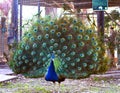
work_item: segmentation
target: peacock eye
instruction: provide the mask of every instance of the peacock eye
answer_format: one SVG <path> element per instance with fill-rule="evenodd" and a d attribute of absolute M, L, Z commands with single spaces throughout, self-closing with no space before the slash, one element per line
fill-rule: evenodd
<path fill-rule="evenodd" d="M 85 78 L 88 74 L 86 72 L 83 72 L 82 74 Z"/>
<path fill-rule="evenodd" d="M 93 65 L 89 65 L 89 68 L 92 69 L 94 68 Z"/>
<path fill-rule="evenodd" d="M 27 58 L 25 61 L 26 65 L 29 61 Z"/>
<path fill-rule="evenodd" d="M 72 70 L 72 74 L 75 74 L 75 70 Z"/>
<path fill-rule="evenodd" d="M 88 50 L 90 51 L 87 51 L 87 54 L 90 55 L 92 54 L 92 51 Z"/>
<path fill-rule="evenodd" d="M 73 51 L 74 52 L 72 52 L 69 54 L 73 56 L 77 53 Z"/>
<path fill-rule="evenodd" d="M 60 39 L 61 43 L 65 42 L 65 38 L 62 38 Z"/>
<path fill-rule="evenodd" d="M 89 36 L 87 35 L 85 35 L 84 40 L 89 40 Z"/>
<path fill-rule="evenodd" d="M 39 34 L 37 37 L 38 40 L 41 40 L 42 38 L 41 34 L 40 36 Z"/>
<path fill-rule="evenodd" d="M 99 42 L 96 41 L 92 42 L 93 47 L 94 46 L 97 46 L 99 44 L 97 43 Z"/>
<path fill-rule="evenodd" d="M 87 67 L 87 63 L 83 63 L 83 67 Z"/>
<path fill-rule="evenodd" d="M 58 47 L 58 43 L 54 43 L 54 46 L 55 48 Z"/>
<path fill-rule="evenodd" d="M 37 20 L 37 23 L 40 23 L 41 20 Z"/>
<path fill-rule="evenodd" d="M 27 44 L 25 47 L 25 50 L 29 50 L 30 48 L 29 44 L 28 46 Z"/>
<path fill-rule="evenodd" d="M 76 62 L 80 62 L 80 58 L 76 58 L 75 60 Z"/>
<path fill-rule="evenodd" d="M 19 61 L 18 64 L 21 65 L 23 64 L 23 61 Z"/>
<path fill-rule="evenodd" d="M 77 45 L 82 46 L 86 45 L 83 43 L 85 42 L 81 42 Z"/>
<path fill-rule="evenodd" d="M 49 38 L 49 34 L 45 34 L 45 38 L 48 39 Z"/>
<path fill-rule="evenodd" d="M 22 50 L 18 50 L 18 54 L 22 54 L 23 51 Z"/>
<path fill-rule="evenodd" d="M 14 62 L 15 61 L 17 60 L 17 56 L 15 55 L 13 58 Z"/>
<path fill-rule="evenodd" d="M 75 63 L 71 63 L 71 66 L 75 66 Z"/>
<path fill-rule="evenodd" d="M 89 30 L 91 29 L 87 30 L 88 34 L 90 34 L 94 31 L 93 30 Z"/>
<path fill-rule="evenodd" d="M 62 28 L 62 32 L 66 32 L 68 30 L 66 28 Z"/>
<path fill-rule="evenodd" d="M 52 34 L 56 33 L 55 32 L 55 30 L 53 29 L 49 32 Z"/>
<path fill-rule="evenodd" d="M 81 29 L 78 31 L 81 33 L 83 33 L 83 30 Z"/>
<path fill-rule="evenodd" d="M 76 68 L 80 71 L 83 69 L 80 67 Z"/>
<path fill-rule="evenodd" d="M 93 54 L 94 57 L 97 57 L 98 55 L 97 51 L 96 53 Z"/>
<path fill-rule="evenodd" d="M 49 58 L 52 56 L 49 54 L 46 56 Z"/>
<path fill-rule="evenodd" d="M 61 27 L 65 27 L 66 24 L 65 23 L 61 23 Z"/>
<path fill-rule="evenodd" d="M 51 20 L 50 25 L 54 25 L 54 22 L 52 21 Z"/>
<path fill-rule="evenodd" d="M 62 61 L 61 65 L 65 65 L 65 63 L 66 62 Z"/>
<path fill-rule="evenodd" d="M 35 50 L 34 52 L 33 50 L 31 53 L 32 56 L 36 54 Z"/>
<path fill-rule="evenodd" d="M 78 26 L 74 26 L 73 28 L 73 32 L 74 30 L 75 32 L 78 30 Z"/>
<path fill-rule="evenodd" d="M 33 58 L 33 63 L 34 63 L 38 60 L 36 58 Z"/>
<path fill-rule="evenodd" d="M 21 56 L 18 56 L 18 60 L 21 60 Z"/>
<path fill-rule="evenodd" d="M 57 32 L 57 36 L 60 37 L 61 36 L 61 32 Z"/>
<path fill-rule="evenodd" d="M 64 53 L 62 53 L 62 57 L 65 57 L 67 55 Z"/>
<path fill-rule="evenodd" d="M 42 20 L 39 22 L 42 24 L 46 23 Z"/>
<path fill-rule="evenodd" d="M 72 59 L 69 57 L 67 57 L 66 60 L 69 61 Z"/>
<path fill-rule="evenodd" d="M 82 35 L 77 35 L 77 39 L 80 40 L 82 39 Z"/>
<path fill-rule="evenodd" d="M 50 46 L 49 49 L 50 50 L 52 51 L 54 47 L 52 46 Z"/>
<path fill-rule="evenodd" d="M 57 29 L 58 29 L 58 25 L 54 25 L 54 28 Z"/>
<path fill-rule="evenodd" d="M 95 61 L 97 61 L 99 59 L 96 57 L 91 58 Z"/>
<path fill-rule="evenodd" d="M 33 48 L 37 48 L 37 44 L 35 42 L 33 45 Z"/>
<path fill-rule="evenodd" d="M 61 52 L 61 50 L 57 50 L 57 53 L 60 54 Z"/>
<path fill-rule="evenodd" d="M 83 57 L 85 56 L 84 53 L 80 53 L 80 57 L 84 58 Z"/>
<path fill-rule="evenodd" d="M 37 28 L 35 28 L 34 27 L 33 32 L 38 32 Z"/>
<path fill-rule="evenodd" d="M 66 50 L 67 48 L 67 46 L 63 46 L 63 50 Z"/>
<path fill-rule="evenodd" d="M 45 31 L 49 31 L 49 27 L 47 25 L 45 28 Z"/>
<path fill-rule="evenodd" d="M 95 39 L 95 37 L 91 37 L 93 38 L 90 40 L 94 41 Z"/>
<path fill-rule="evenodd" d="M 26 47 L 25 46 L 25 43 L 22 42 L 21 47 L 22 48 Z"/>
<path fill-rule="evenodd" d="M 27 36 L 30 37 L 33 35 L 30 33 L 28 33 Z"/>
<path fill-rule="evenodd" d="M 74 19 L 73 22 L 73 24 L 76 24 L 77 22 L 78 21 Z"/>
<path fill-rule="evenodd" d="M 37 65 L 40 65 L 42 63 L 39 61 L 38 60 Z"/>
<path fill-rule="evenodd" d="M 71 48 L 76 48 L 76 44 L 72 44 Z"/>
<path fill-rule="evenodd" d="M 50 42 L 52 45 L 55 41 L 55 39 L 51 39 Z"/>
<path fill-rule="evenodd" d="M 68 40 L 70 40 L 74 37 L 70 34 L 67 36 Z"/>
<path fill-rule="evenodd" d="M 34 41 L 36 39 L 33 37 L 34 36 L 30 37 L 30 41 Z"/>
<path fill-rule="evenodd" d="M 45 57 L 41 59 L 44 61 L 46 61 L 48 59 Z"/>
<path fill-rule="evenodd" d="M 22 59 L 25 60 L 27 58 L 24 54 L 24 56 L 22 56 Z"/>
<path fill-rule="evenodd" d="M 40 56 L 44 56 L 44 53 L 42 52 L 40 52 Z"/>
<path fill-rule="evenodd" d="M 66 64 L 63 66 L 66 68 L 69 66 Z"/>
<path fill-rule="evenodd" d="M 102 49 L 100 47 L 96 47 L 96 51 L 100 51 Z"/>

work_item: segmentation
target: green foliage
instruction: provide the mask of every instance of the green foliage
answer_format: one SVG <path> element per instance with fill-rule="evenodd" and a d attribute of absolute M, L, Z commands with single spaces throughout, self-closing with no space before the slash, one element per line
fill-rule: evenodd
<path fill-rule="evenodd" d="M 10 61 L 11 67 L 15 73 L 21 73 L 27 77 L 37 77 L 44 76 L 47 70 L 51 57 L 51 53 L 55 53 L 55 65 L 57 74 L 65 76 L 67 78 L 83 78 L 87 77 L 92 74 L 106 71 L 107 67 L 107 60 L 105 56 L 103 56 L 105 52 L 105 48 L 103 43 L 99 40 L 98 36 L 95 33 L 94 29 L 90 28 L 89 28 L 82 23 L 80 19 L 74 16 L 75 17 L 61 16 L 63 17 L 57 19 L 53 19 L 49 16 L 46 16 L 48 17 L 37 19 L 36 19 L 30 22 L 28 26 L 30 28 L 24 34 L 22 40 L 18 45 L 16 49 L 13 54 L 12 60 Z"/>
<path fill-rule="evenodd" d="M 110 67 L 111 62 L 110 57 L 106 56 L 100 58 L 104 58 L 101 60 L 101 64 L 103 65 L 99 65 L 99 71 L 98 69 L 97 73 L 105 73 Z"/>
<path fill-rule="evenodd" d="M 120 16 L 118 15 L 120 15 L 119 11 L 115 10 L 114 10 L 110 12 L 110 16 L 105 16 L 105 27 L 109 27 L 110 26 L 109 22 L 113 21 L 120 20 Z M 114 19 L 111 19 L 112 18 Z"/>
<path fill-rule="evenodd" d="M 21 82 L 23 83 L 19 82 L 17 82 L 11 83 L 13 82 L 8 82 L 6 83 L 0 83 L 0 88 L 7 88 L 5 89 L 9 88 L 7 89 L 11 90 L 12 93 L 48 93 L 52 92 L 50 91 L 44 87 L 40 85 L 37 85 L 37 83 L 34 87 L 33 84 L 29 82 L 30 83 L 25 83 Z M 2 91 L 1 93 L 3 93 Z M 37 81 L 36 80 L 36 82 L 37 82 Z"/>
<path fill-rule="evenodd" d="M 45 89 L 46 88 L 38 87 L 34 87 L 34 89 L 31 88 L 31 90 L 28 86 L 24 86 L 24 88 L 21 88 L 17 90 L 14 92 L 12 93 L 49 93 L 51 92 Z"/>
<path fill-rule="evenodd" d="M 106 31 L 108 34 L 110 31 L 110 36 L 106 36 L 106 44 L 107 44 L 110 51 L 111 57 L 112 62 L 111 60 L 111 66 L 113 66 L 114 60 L 114 51 L 117 47 L 119 53 L 120 49 L 119 48 L 120 43 L 119 45 L 119 29 L 120 31 L 119 24 L 120 16 L 118 15 L 120 15 L 119 11 L 115 10 L 113 10 L 109 13 L 111 14 L 105 13 L 108 15 L 106 16 L 105 17 L 105 28 L 107 28 Z"/>

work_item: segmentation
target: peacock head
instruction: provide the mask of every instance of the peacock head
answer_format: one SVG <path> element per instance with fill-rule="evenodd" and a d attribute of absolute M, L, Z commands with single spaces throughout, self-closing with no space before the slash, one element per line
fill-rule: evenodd
<path fill-rule="evenodd" d="M 54 52 L 52 52 L 51 55 L 51 59 L 54 60 L 55 56 Z"/>

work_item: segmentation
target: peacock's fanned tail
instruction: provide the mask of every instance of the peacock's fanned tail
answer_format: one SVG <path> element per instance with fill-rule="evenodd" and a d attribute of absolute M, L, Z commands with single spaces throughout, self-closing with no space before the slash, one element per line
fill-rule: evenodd
<path fill-rule="evenodd" d="M 56 19 L 51 19 L 48 15 L 47 17 L 38 19 L 35 20 L 28 25 L 29 28 L 24 28 L 26 31 L 23 37 L 14 53 L 13 58 L 13 59 L 10 64 L 12 64 L 11 67 L 15 73 L 21 73 L 26 76 L 29 77 L 37 77 L 44 76 L 50 63 L 51 58 L 51 54 L 54 53 L 55 55 L 55 59 L 54 66 L 55 64 L 55 69 L 58 75 L 63 75 L 67 78 L 83 78 L 87 77 L 92 74 L 95 73 L 99 72 L 103 62 L 104 62 L 104 51 L 103 44 L 101 44 L 97 37 L 96 33 L 93 28 L 89 28 L 83 24 L 81 20 L 75 17 L 72 17 L 64 16 L 60 18 Z"/>

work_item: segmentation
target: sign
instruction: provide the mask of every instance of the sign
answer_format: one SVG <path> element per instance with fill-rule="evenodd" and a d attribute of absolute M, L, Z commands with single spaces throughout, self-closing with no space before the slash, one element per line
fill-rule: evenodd
<path fill-rule="evenodd" d="M 93 10 L 99 11 L 103 11 L 108 9 L 108 0 L 92 0 L 92 6 Z"/>

